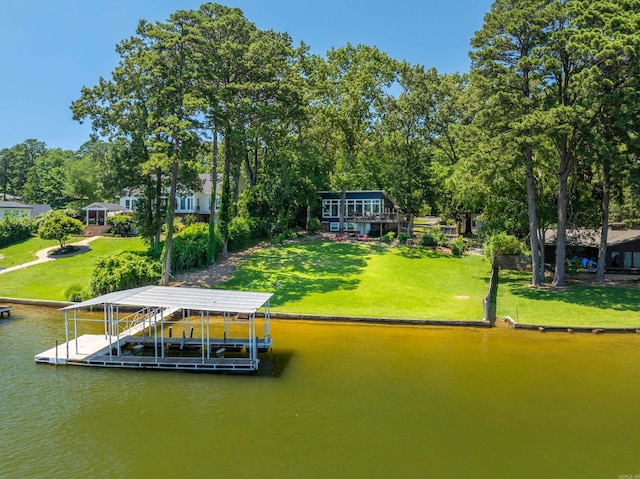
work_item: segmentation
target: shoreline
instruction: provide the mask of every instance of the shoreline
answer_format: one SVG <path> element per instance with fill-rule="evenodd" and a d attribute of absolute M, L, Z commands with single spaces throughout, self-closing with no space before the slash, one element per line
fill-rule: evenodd
<path fill-rule="evenodd" d="M 607 333 L 640 334 L 640 327 L 616 327 L 578 326 L 565 326 L 519 323 L 508 316 L 504 318 L 497 318 L 495 326 L 484 320 L 449 320 L 394 318 L 381 318 L 350 316 L 301 314 L 270 312 L 271 319 L 295 321 L 314 321 L 344 323 L 356 323 L 374 325 L 378 324 L 385 325 L 423 326 L 444 327 L 475 328 L 490 329 L 497 328 L 545 332 L 584 333 L 602 334 Z M 44 300 L 39 300 L 19 298 L 0 297 L 0 302 L 12 305 L 17 304 L 58 308 L 59 309 L 76 303 L 66 301 Z M 258 312 L 256 317 L 264 317 L 264 313 Z M 504 323 L 504 326 L 499 326 L 498 323 Z"/>

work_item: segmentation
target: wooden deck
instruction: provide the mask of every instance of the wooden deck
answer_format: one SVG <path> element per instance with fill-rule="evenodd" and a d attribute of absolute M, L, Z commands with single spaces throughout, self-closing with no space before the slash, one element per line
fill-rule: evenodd
<path fill-rule="evenodd" d="M 0 318 L 4 317 L 5 315 L 8 317 L 12 316 L 11 315 L 11 306 L 0 306 Z"/>

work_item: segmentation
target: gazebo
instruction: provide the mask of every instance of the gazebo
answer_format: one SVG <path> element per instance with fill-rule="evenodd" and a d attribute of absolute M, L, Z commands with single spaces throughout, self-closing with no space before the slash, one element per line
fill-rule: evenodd
<path fill-rule="evenodd" d="M 94 202 L 81 209 L 86 212 L 85 221 L 85 225 L 107 225 L 107 217 L 126 212 L 129 210 L 117 203 L 110 203 Z"/>
<path fill-rule="evenodd" d="M 157 286 L 148 286 L 108 294 L 63 308 L 66 342 L 36 356 L 35 360 L 40 363 L 69 364 L 109 367 L 167 369 L 175 370 L 248 372 L 257 370 L 259 363 L 258 353 L 265 352 L 271 348 L 269 301 L 273 293 L 268 293 Z M 78 334 L 78 324 L 84 321 L 103 323 L 104 334 Z M 78 311 L 102 307 L 102 319 L 79 319 Z M 264 313 L 264 329 L 262 338 L 257 336 L 256 313 L 260 308 Z M 174 328 L 183 334 L 173 334 Z"/>

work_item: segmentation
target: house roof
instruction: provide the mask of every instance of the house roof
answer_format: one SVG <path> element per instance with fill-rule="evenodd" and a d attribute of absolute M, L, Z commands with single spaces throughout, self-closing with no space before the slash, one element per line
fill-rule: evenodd
<path fill-rule="evenodd" d="M 38 216 L 38 215 L 49 211 L 53 208 L 50 205 L 46 204 L 32 204 L 27 206 L 29 206 L 32 208 L 31 211 L 31 216 L 34 217 Z"/>
<path fill-rule="evenodd" d="M 0 201 L 0 208 L 8 208 L 17 209 L 15 208 L 24 209 L 32 209 L 32 205 L 29 205 L 21 203 L 14 201 Z"/>
<path fill-rule="evenodd" d="M 567 230 L 567 243 L 571 245 L 596 248 L 600 246 L 601 232 L 597 230 L 582 228 Z M 640 240 L 640 230 L 609 230 L 607 234 L 607 245 L 612 246 L 626 243 L 632 241 Z M 557 230 L 547 230 L 545 236 L 545 244 L 556 245 Z"/>
<path fill-rule="evenodd" d="M 154 307 L 187 309 L 214 312 L 242 313 L 253 314 L 268 302 L 273 293 L 265 293 L 198 288 L 191 288 L 160 286 L 147 286 L 143 287 L 110 293 L 79 303 L 62 308 L 63 311 L 76 309 L 103 304 L 112 304 L 141 307 Z"/>
<path fill-rule="evenodd" d="M 99 210 L 114 211 L 127 211 L 126 208 L 117 203 L 112 203 L 94 202 L 81 209 L 85 211 L 90 210 L 96 210 L 101 209 Z"/>

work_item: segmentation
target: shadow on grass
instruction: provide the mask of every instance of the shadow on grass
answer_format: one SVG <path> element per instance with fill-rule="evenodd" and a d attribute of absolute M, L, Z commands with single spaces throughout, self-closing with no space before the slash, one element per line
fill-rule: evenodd
<path fill-rule="evenodd" d="M 434 249 L 422 247 L 408 246 L 398 246 L 394 248 L 394 252 L 399 255 L 405 257 L 409 259 L 418 259 L 429 258 L 434 259 L 449 258 L 453 258 L 453 255 L 438 251 Z"/>
<path fill-rule="evenodd" d="M 625 311 L 636 312 L 640 311 L 640 292 L 637 287 L 574 285 L 570 285 L 563 289 L 537 289 L 529 287 L 530 276 L 527 274 L 508 271 L 500 271 L 500 284 L 509 286 L 511 293 L 515 296 L 538 301 L 562 301 L 567 303 L 603 309 L 609 309 L 617 311 Z"/>
<path fill-rule="evenodd" d="M 370 254 L 377 247 L 355 243 L 346 243 L 316 242 L 307 243 L 303 246 L 293 245 L 280 246 L 257 252 L 235 273 L 232 279 L 218 286 L 225 289 L 230 289 L 275 292 L 270 302 L 273 308 L 288 302 L 297 301 L 311 293 L 321 293 L 340 290 L 354 290 L 360 281 L 353 277 L 363 272 Z"/>

